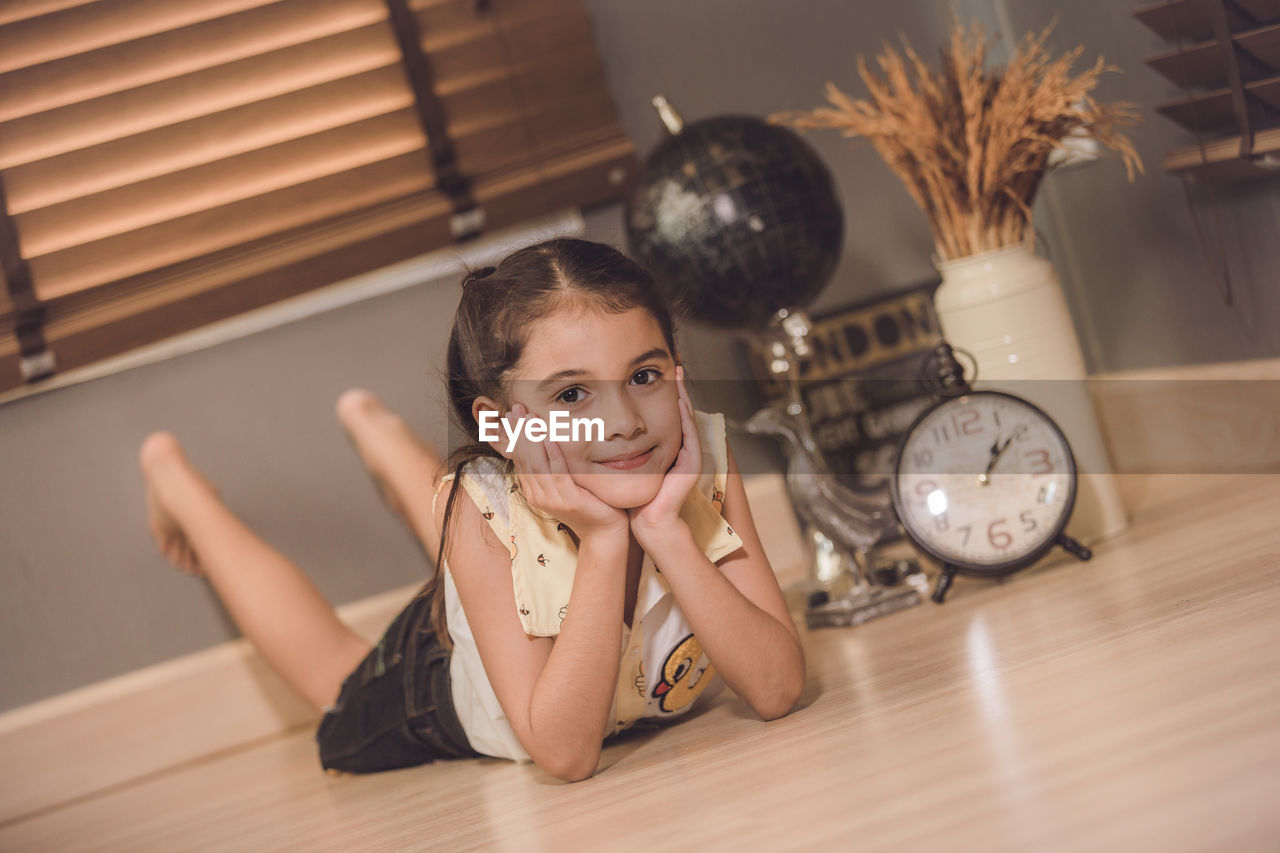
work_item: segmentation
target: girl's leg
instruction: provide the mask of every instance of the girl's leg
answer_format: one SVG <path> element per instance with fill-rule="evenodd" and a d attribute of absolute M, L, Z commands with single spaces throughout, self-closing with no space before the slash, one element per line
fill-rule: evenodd
<path fill-rule="evenodd" d="M 343 681 L 368 652 L 370 645 L 339 620 L 333 608 L 299 568 L 257 536 L 227 508 L 216 491 L 186 457 L 174 435 L 160 431 L 149 436 L 141 447 L 140 462 L 148 487 L 148 524 L 163 553 L 181 568 L 207 576 L 241 630 L 288 683 L 320 710 L 334 703 Z"/>
<path fill-rule="evenodd" d="M 418 539 L 433 563 L 437 558 L 440 542 L 432 511 L 433 497 L 440 478 L 444 473 L 444 460 L 434 448 L 417 437 L 403 419 L 390 410 L 371 392 L 361 389 L 351 389 L 342 395 L 337 404 L 337 414 L 354 447 L 372 476 L 385 502 L 406 524 Z"/>

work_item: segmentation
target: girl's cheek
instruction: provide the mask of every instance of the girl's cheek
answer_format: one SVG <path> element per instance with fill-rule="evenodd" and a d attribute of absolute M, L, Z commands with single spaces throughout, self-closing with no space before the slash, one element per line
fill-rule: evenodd
<path fill-rule="evenodd" d="M 678 455 L 681 448 L 681 443 L 677 440 L 676 444 L 665 454 L 662 467 L 664 470 L 670 468 L 674 463 Z"/>
<path fill-rule="evenodd" d="M 558 443 L 570 473 L 591 473 L 592 444 L 588 442 L 563 442 Z"/>

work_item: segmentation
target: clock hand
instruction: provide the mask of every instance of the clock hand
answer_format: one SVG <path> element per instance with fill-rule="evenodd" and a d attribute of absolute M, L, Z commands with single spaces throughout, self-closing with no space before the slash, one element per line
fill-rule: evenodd
<path fill-rule="evenodd" d="M 990 480 L 990 475 L 994 467 L 1003 453 L 1008 447 L 1014 438 L 1011 436 L 1001 443 L 998 436 L 990 449 L 991 457 L 983 474 L 979 476 L 978 482 L 983 485 L 987 485 Z"/>

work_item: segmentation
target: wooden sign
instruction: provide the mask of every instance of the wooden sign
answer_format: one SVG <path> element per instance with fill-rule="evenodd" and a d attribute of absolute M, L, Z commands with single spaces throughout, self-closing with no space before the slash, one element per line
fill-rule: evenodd
<path fill-rule="evenodd" d="M 938 283 L 934 282 L 814 317 L 808 341 L 812 352 L 798 363 L 801 393 L 819 447 L 830 467 L 846 485 L 866 491 L 885 487 L 900 436 L 932 397 L 922 382 L 922 363 L 942 337 L 931 296 Z M 748 362 L 757 380 L 761 406 L 783 399 L 783 386 L 770 371 L 766 344 L 762 339 L 743 337 Z"/>

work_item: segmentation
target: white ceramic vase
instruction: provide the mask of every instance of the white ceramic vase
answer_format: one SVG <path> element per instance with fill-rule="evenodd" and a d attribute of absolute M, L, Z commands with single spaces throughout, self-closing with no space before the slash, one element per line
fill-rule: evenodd
<path fill-rule="evenodd" d="M 978 362 L 978 387 L 1016 394 L 1037 404 L 1059 423 L 1071 445 L 1080 471 L 1078 498 L 1068 532 L 1082 542 L 1093 542 L 1122 531 L 1128 523 L 1085 381 L 1086 370 L 1078 339 L 1053 265 L 1022 244 L 937 264 L 943 280 L 934 297 L 943 335 L 953 347 L 970 352 Z"/>

